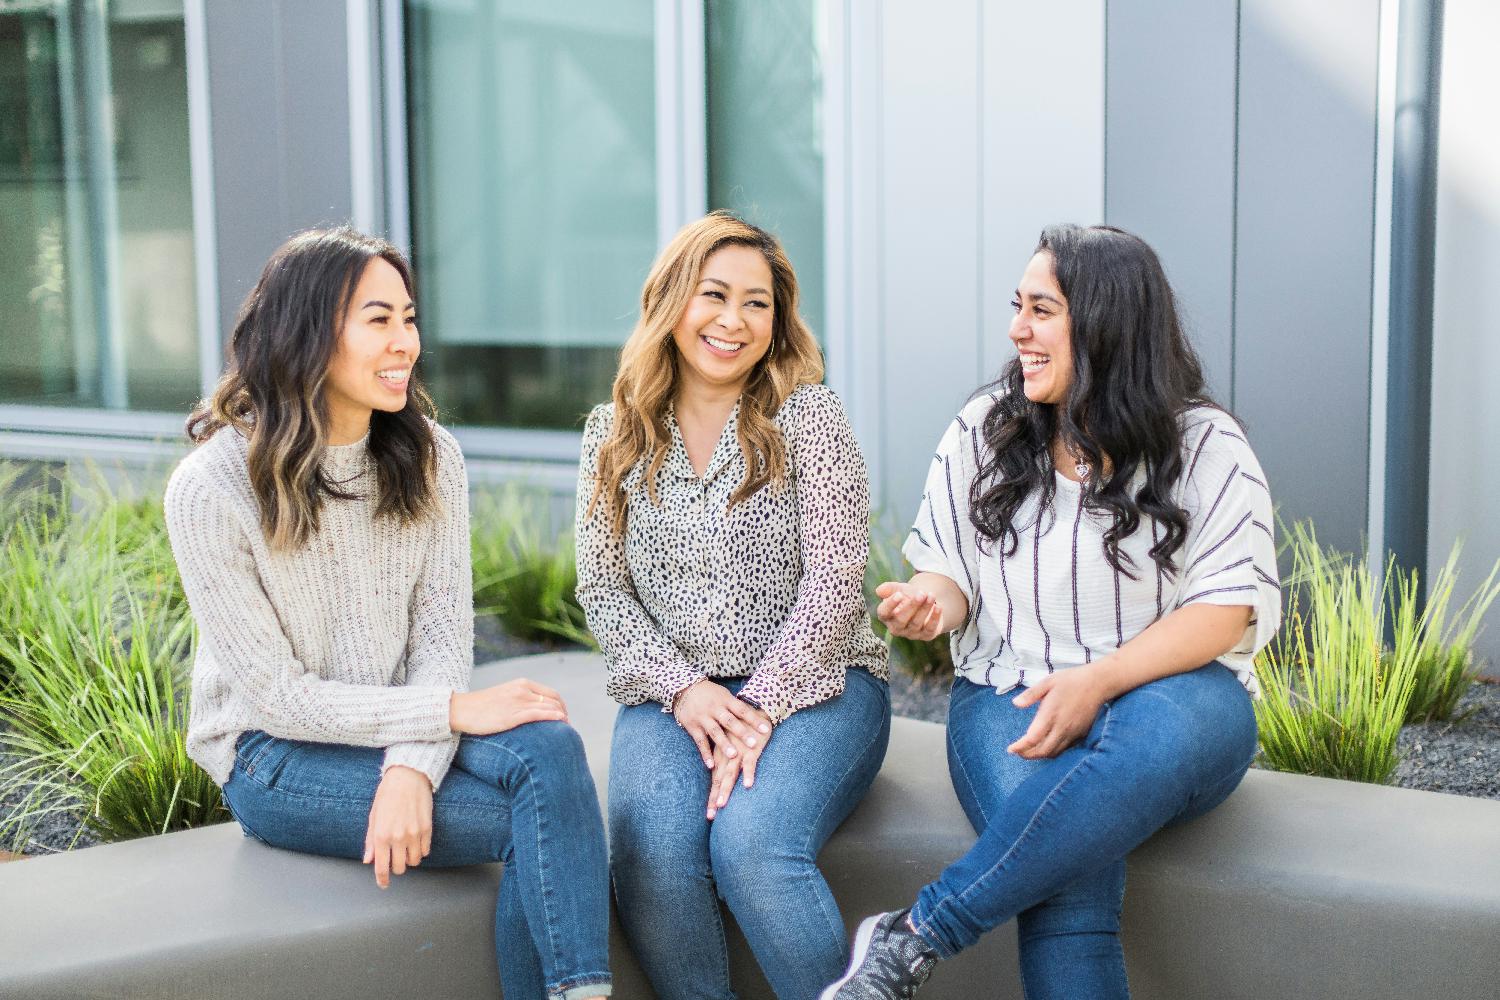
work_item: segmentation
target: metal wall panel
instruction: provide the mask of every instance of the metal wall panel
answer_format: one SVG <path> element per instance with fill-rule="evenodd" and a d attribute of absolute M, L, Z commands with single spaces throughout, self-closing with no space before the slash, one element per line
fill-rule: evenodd
<path fill-rule="evenodd" d="M 1317 5 L 1291 0 L 1244 0 L 1241 12 L 1235 318 L 1234 405 L 1247 424 L 1284 519 L 1314 518 L 1323 542 L 1357 553 L 1367 524 L 1370 342 L 1375 137 L 1379 6 L 1362 0 L 1328 0 Z"/>
<path fill-rule="evenodd" d="M 213 173 L 221 325 L 227 339 L 237 310 L 271 252 L 296 230 L 348 221 L 352 213 L 346 31 L 347 15 L 345 0 L 273 0 L 252 4 L 205 4 L 209 105 L 213 123 Z"/>
<path fill-rule="evenodd" d="M 1500 556 L 1500 465 L 1493 460 L 1495 443 L 1500 441 L 1500 395 L 1494 388 L 1500 365 L 1500 306 L 1493 288 L 1500 266 L 1500 133 L 1494 127 L 1494 96 L 1500 92 L 1500 63 L 1494 56 L 1494 40 L 1500 36 L 1500 10 L 1489 0 L 1449 0 L 1445 3 L 1440 113 L 1436 258 L 1434 300 L 1430 490 L 1429 497 L 1428 566 L 1434 570 L 1443 564 L 1455 539 L 1465 543 L 1458 599 L 1468 599 Z M 1500 677 L 1500 610 L 1492 609 L 1476 646 L 1491 675 Z"/>
<path fill-rule="evenodd" d="M 1176 292 L 1189 334 L 1204 363 L 1211 391 L 1224 404 L 1233 406 L 1235 129 L 1238 0 L 1158 0 L 1149 4 L 1110 4 L 1107 13 L 1107 87 L 1105 129 L 1105 216 L 1109 223 L 1139 234 L 1158 251 Z"/>
<path fill-rule="evenodd" d="M 1059 0 L 1048 4 L 985 4 L 982 26 L 982 101 L 983 181 L 977 206 L 982 220 L 983 243 L 979 266 L 981 369 L 974 384 L 993 379 L 1015 352 L 1007 336 L 1012 314 L 1009 302 L 1043 227 L 1057 223 L 1094 224 L 1104 220 L 1105 131 L 1105 0 Z M 1067 67 L 1061 72 L 1054 39 L 1066 39 Z"/>
<path fill-rule="evenodd" d="M 847 173 L 842 185 L 829 184 L 830 197 L 847 197 L 847 214 L 838 227 L 848 234 L 849 361 L 841 380 L 855 390 L 855 423 L 870 456 L 877 502 L 896 524 L 913 516 L 934 445 L 963 402 L 1014 354 L 1007 338 L 1011 292 L 1043 225 L 1057 221 L 1095 222 L 1103 216 L 1104 0 L 1071 0 L 1050 6 L 956 0 L 928 4 L 905 1 L 876 5 L 855 3 L 844 6 L 848 38 L 876 43 L 873 58 L 852 44 L 846 125 Z M 1055 56 L 1038 40 L 1066 34 L 1075 60 L 1068 74 L 1058 74 Z"/>
<path fill-rule="evenodd" d="M 880 428 L 882 481 L 876 486 L 890 514 L 903 523 L 914 514 L 933 447 L 974 384 L 980 370 L 976 284 L 980 239 L 976 201 L 980 188 L 978 0 L 904 1 L 883 4 L 879 207 L 882 217 L 880 272 L 874 290 L 881 303 L 885 336 L 882 352 L 865 356 L 865 363 L 878 364 L 883 385 Z"/>

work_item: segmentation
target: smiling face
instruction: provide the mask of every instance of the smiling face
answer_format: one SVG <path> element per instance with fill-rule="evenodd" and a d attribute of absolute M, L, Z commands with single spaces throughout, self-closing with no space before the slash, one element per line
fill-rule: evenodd
<path fill-rule="evenodd" d="M 325 383 L 325 395 L 330 421 L 329 444 L 343 444 L 358 441 L 368 430 L 372 411 L 398 412 L 406 406 L 411 372 L 420 351 L 414 304 L 399 271 L 383 258 L 375 258 L 366 265 L 345 313 L 333 358 L 330 362 Z"/>
<path fill-rule="evenodd" d="M 772 272 L 765 258 L 757 249 L 730 244 L 706 257 L 697 285 L 673 331 L 673 340 L 681 363 L 679 367 L 680 391 L 742 391 L 756 363 L 769 351 L 772 339 L 774 315 Z"/>
<path fill-rule="evenodd" d="M 1071 321 L 1067 303 L 1055 278 L 1052 256 L 1040 251 L 1032 257 L 1023 273 L 1012 305 L 1016 312 L 1008 335 L 1018 349 L 1027 399 L 1040 404 L 1057 404 L 1064 401 L 1073 376 Z"/>

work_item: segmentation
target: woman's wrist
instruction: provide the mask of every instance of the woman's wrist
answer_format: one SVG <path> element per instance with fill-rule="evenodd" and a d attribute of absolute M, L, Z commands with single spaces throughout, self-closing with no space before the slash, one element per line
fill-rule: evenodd
<path fill-rule="evenodd" d="M 406 780 L 420 780 L 421 784 L 431 791 L 433 786 L 431 777 L 424 772 L 410 765 L 402 764 L 392 764 L 386 768 L 382 776 L 382 781 L 389 780 L 401 781 Z"/>

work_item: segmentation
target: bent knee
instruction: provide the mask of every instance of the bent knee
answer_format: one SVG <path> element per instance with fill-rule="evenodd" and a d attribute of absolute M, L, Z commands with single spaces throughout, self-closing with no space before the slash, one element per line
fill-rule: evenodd
<path fill-rule="evenodd" d="M 559 761 L 581 761 L 585 759 L 585 749 L 581 735 L 568 723 L 563 721 L 545 720 L 527 723 L 511 731 L 516 737 L 535 752 Z"/>

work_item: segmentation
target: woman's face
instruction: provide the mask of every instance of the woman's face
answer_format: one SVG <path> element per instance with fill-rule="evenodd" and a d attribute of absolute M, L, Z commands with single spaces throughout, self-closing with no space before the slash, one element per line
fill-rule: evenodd
<path fill-rule="evenodd" d="M 1027 398 L 1038 404 L 1057 404 L 1064 400 L 1072 380 L 1071 323 L 1068 305 L 1057 283 L 1050 254 L 1041 251 L 1032 257 L 1022 276 L 1012 305 L 1016 312 L 1008 334 L 1018 350 Z"/>
<path fill-rule="evenodd" d="M 351 298 L 325 382 L 325 394 L 330 420 L 330 444 L 356 442 L 368 429 L 372 411 L 398 412 L 406 406 L 411 371 L 421 351 L 414 306 L 398 270 L 382 258 L 368 262 Z"/>
<path fill-rule="evenodd" d="M 770 348 L 774 316 L 772 273 L 763 255 L 755 248 L 733 245 L 719 249 L 706 258 L 694 293 L 673 330 L 673 341 L 682 362 L 678 372 L 685 388 L 716 389 L 742 389 L 754 367 Z"/>

